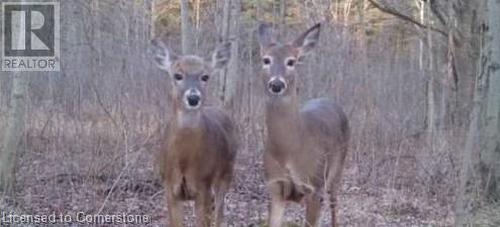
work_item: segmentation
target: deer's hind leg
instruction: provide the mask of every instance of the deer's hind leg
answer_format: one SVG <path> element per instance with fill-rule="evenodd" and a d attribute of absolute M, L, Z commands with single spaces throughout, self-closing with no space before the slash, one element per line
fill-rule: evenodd
<path fill-rule="evenodd" d="M 338 202 L 337 197 L 337 193 L 339 185 L 340 184 L 334 183 L 333 183 L 330 188 L 329 197 L 329 202 L 331 211 L 331 226 L 334 227 L 338 225 L 336 225 L 337 221 L 337 217 L 336 213 Z"/>
<path fill-rule="evenodd" d="M 333 162 L 333 165 L 330 170 L 328 182 L 329 187 L 329 200 L 331 211 L 331 226 L 334 227 L 338 225 L 336 225 L 337 219 L 336 212 L 338 203 L 338 199 L 337 198 L 338 192 L 341 186 L 341 178 L 343 170 L 343 165 L 347 148 L 347 146 L 343 149 L 345 149 L 338 159 Z"/>

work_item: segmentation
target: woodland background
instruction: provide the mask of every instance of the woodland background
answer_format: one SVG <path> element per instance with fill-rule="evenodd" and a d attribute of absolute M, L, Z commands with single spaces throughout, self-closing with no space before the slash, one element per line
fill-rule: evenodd
<path fill-rule="evenodd" d="M 264 128 L 262 87 L 259 78 L 259 48 L 254 34 L 259 21 L 273 22 L 281 40 L 290 39 L 315 23 L 323 22 L 319 46 L 300 69 L 300 96 L 303 101 L 314 97 L 325 96 L 333 98 L 343 105 L 349 117 L 353 133 L 340 196 L 340 225 L 345 226 L 443 226 L 470 224 L 481 226 L 500 226 L 500 65 L 500 2 L 496 0 L 307 0 L 303 1 L 289 0 L 79 0 L 61 2 L 61 72 L 1 72 L 0 81 L 0 210 L 26 214 L 41 214 L 50 212 L 105 214 L 122 213 L 150 215 L 157 226 L 166 223 L 166 205 L 155 161 L 169 115 L 170 78 L 152 64 L 150 40 L 160 38 L 177 53 L 190 53 L 208 56 L 213 48 L 222 41 L 232 41 L 232 57 L 227 69 L 211 81 L 212 103 L 229 109 L 238 124 L 241 143 L 233 186 L 227 197 L 226 217 L 232 226 L 260 226 L 266 220 L 268 197 L 263 179 L 262 162 Z M 301 207 L 294 206 L 287 211 L 289 223 L 299 223 Z"/>

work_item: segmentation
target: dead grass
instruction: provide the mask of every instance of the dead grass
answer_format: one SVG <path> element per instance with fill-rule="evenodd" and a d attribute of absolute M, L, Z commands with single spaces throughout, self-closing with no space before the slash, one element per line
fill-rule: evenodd
<path fill-rule="evenodd" d="M 483 204 L 470 215 L 470 222 L 475 226 L 500 226 L 500 203 L 498 202 L 494 202 L 487 204 Z"/>
<path fill-rule="evenodd" d="M 74 215 L 78 212 L 110 214 L 124 213 L 149 215 L 152 219 L 152 225 L 162 225 L 167 222 L 162 184 L 155 169 L 155 154 L 158 150 L 162 135 L 152 133 L 164 123 L 160 120 L 146 128 L 140 124 L 124 124 L 120 122 L 135 122 L 130 119 L 122 120 L 118 114 L 114 120 L 122 125 L 116 126 L 108 117 L 101 118 L 97 121 L 73 118 L 61 113 L 53 112 L 54 117 L 35 113 L 27 127 L 27 132 L 17 174 L 17 185 L 15 198 L 4 198 L 0 206 L 1 210 L 15 211 L 20 214 L 44 214 L 54 212 Z M 422 161 L 419 150 L 425 149 L 418 138 L 406 138 L 406 139 L 382 146 L 371 143 L 362 144 L 351 151 L 343 179 L 342 188 L 340 195 L 339 222 L 343 226 L 451 226 L 453 222 L 449 194 L 443 192 L 441 183 L 451 183 L 438 177 L 432 181 L 427 172 L 436 173 L 432 168 L 445 168 L 442 162 L 417 163 Z M 267 215 L 268 197 L 263 179 L 262 148 L 262 127 L 251 122 L 239 126 L 251 135 L 242 134 L 243 146 L 238 155 L 233 186 L 227 197 L 226 213 L 228 222 L 231 226 L 264 226 Z M 304 214 L 302 206 L 291 205 L 286 213 L 288 226 L 296 226 L 300 224 Z M 372 161 L 364 155 L 364 151 L 384 151 L 382 156 L 378 156 Z M 191 205 L 186 208 L 190 216 L 185 220 L 191 223 L 193 217 Z M 330 221 L 325 209 L 323 226 Z M 439 151 L 429 155 L 433 158 L 440 155 Z M 425 172 L 419 169 L 426 168 Z"/>

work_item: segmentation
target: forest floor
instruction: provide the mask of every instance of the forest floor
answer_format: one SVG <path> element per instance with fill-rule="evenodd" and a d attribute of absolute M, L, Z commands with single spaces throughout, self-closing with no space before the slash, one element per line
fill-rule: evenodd
<path fill-rule="evenodd" d="M 155 151 L 159 150 L 159 139 L 148 136 L 127 137 L 132 143 L 123 142 L 119 132 L 112 131 L 108 126 L 97 126 L 69 127 L 73 124 L 67 123 L 58 128 L 45 124 L 34 125 L 23 139 L 16 176 L 17 180 L 14 197 L 0 197 L 0 212 L 21 215 L 38 215 L 63 214 L 73 217 L 72 221 L 59 226 L 82 226 L 74 220 L 79 211 L 87 214 L 118 215 L 124 213 L 130 215 L 147 215 L 150 219 L 149 226 L 167 226 L 167 211 L 163 188 L 155 168 Z M 450 202 L 421 193 L 418 188 L 426 188 L 425 183 L 413 182 L 412 178 L 403 177 L 409 184 L 401 186 L 386 184 L 380 176 L 387 177 L 392 169 L 384 168 L 380 174 L 370 174 L 368 181 L 360 180 L 358 169 L 363 166 L 350 155 L 347 160 L 339 196 L 338 221 L 341 226 L 451 226 L 454 220 Z M 263 176 L 262 149 L 261 145 L 254 145 L 243 149 L 238 153 L 233 182 L 230 192 L 226 196 L 225 213 L 228 226 L 265 226 L 269 200 Z M 295 226 L 303 220 L 304 208 L 297 204 L 291 204 L 286 211 L 286 219 L 290 226 Z M 187 226 L 192 226 L 193 216 L 192 202 L 185 206 Z M 330 216 L 328 206 L 324 206 L 322 226 L 328 226 Z M 251 136 L 256 139 L 253 144 L 260 144 L 259 137 Z M 402 165 L 402 169 L 410 169 L 409 165 Z M 403 175 L 403 171 L 393 170 Z M 63 120 L 55 119 L 55 123 Z M 126 166 L 125 160 L 130 161 Z M 143 133 L 151 135 L 156 133 Z M 97 226 L 110 226 L 106 224 Z"/>
<path fill-rule="evenodd" d="M 100 214 L 119 214 L 124 213 L 136 215 L 148 215 L 151 219 L 150 226 L 166 226 L 167 218 L 163 189 L 149 169 L 145 171 L 125 170 L 120 176 L 108 177 L 104 175 L 97 177 L 89 177 L 61 169 L 62 164 L 59 159 L 49 158 L 35 150 L 26 152 L 21 159 L 15 198 L 4 198 L 0 205 L 0 210 L 4 212 L 14 212 L 18 214 L 42 214 L 61 213 L 76 216 L 76 213 L 96 214 L 101 210 Z M 338 217 L 340 226 L 450 226 L 453 222 L 450 207 L 428 199 L 415 196 L 405 191 L 365 185 L 360 185 L 355 182 L 355 170 L 349 163 L 343 178 L 339 201 L 340 205 Z M 230 226 L 263 226 L 267 217 L 268 197 L 263 179 L 262 163 L 257 155 L 248 158 L 240 154 L 236 168 L 236 174 L 232 189 L 226 198 L 226 219 Z M 287 208 L 286 219 L 293 227 L 303 219 L 303 207 L 296 204 Z M 189 214 L 185 221 L 192 224 L 192 203 L 185 208 Z M 323 226 L 328 226 L 329 218 L 328 212 L 323 211 Z M 77 226 L 78 223 L 68 224 L 63 226 Z"/>

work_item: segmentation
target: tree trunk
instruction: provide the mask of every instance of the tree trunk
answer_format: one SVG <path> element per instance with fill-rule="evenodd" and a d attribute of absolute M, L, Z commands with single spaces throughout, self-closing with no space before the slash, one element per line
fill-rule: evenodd
<path fill-rule="evenodd" d="M 20 72 L 13 73 L 12 88 L 7 119 L 7 125 L 2 143 L 3 147 L 0 151 L 0 191 L 8 195 L 12 194 L 13 192 L 15 181 L 15 172 L 17 161 L 17 155 L 18 148 L 24 129 L 24 122 L 26 98 L 25 94 L 27 77 Z M 23 38 L 19 35 L 19 39 Z"/>
<path fill-rule="evenodd" d="M 231 1 L 229 0 L 223 0 L 222 9 L 222 16 L 221 20 L 219 24 L 221 24 L 221 29 L 219 29 L 219 31 L 220 39 L 224 42 L 230 41 L 229 40 L 229 29 L 231 17 L 230 14 Z M 227 83 L 226 79 L 227 73 L 227 69 L 226 69 L 222 71 L 218 77 L 218 96 L 221 102 L 225 104 L 227 101 L 226 93 L 227 87 Z M 233 55 L 232 51 L 231 53 L 231 57 Z"/>
<path fill-rule="evenodd" d="M 24 126 L 25 105 L 26 99 L 25 94 L 27 78 L 21 74 L 17 73 L 13 75 L 12 88 L 12 92 L 10 102 L 10 107 L 8 113 L 7 127 L 5 133 L 3 141 L 3 148 L 0 152 L 0 190 L 7 194 L 12 194 L 15 181 L 16 156 L 21 138 L 23 134 Z"/>
<path fill-rule="evenodd" d="M 480 120 L 482 110 L 486 80 L 484 74 L 485 69 L 481 67 L 481 63 L 479 63 L 478 71 L 476 74 L 476 85 L 474 93 L 472 112 L 470 113 L 469 128 L 465 139 L 465 146 L 458 158 L 461 160 L 459 171 L 459 181 L 456 196 L 456 202 L 455 211 L 456 221 L 455 226 L 464 226 L 468 213 L 469 213 L 467 209 L 468 205 L 467 185 L 470 179 L 471 171 L 474 163 L 472 161 L 473 155 L 477 150 L 480 140 L 479 136 L 480 132 Z M 480 56 L 479 61 L 481 61 L 483 55 L 483 46 L 480 44 Z"/>
<path fill-rule="evenodd" d="M 188 0 L 181 0 L 181 21 L 182 51 L 183 54 L 194 54 L 193 49 L 193 44 L 192 40 L 193 36 L 191 30 L 191 24 L 189 16 L 189 4 Z"/>
<path fill-rule="evenodd" d="M 471 180 L 471 176 L 479 176 L 480 178 L 482 187 L 479 192 L 486 192 L 487 201 L 498 201 L 500 197 L 500 98 L 500 23 L 497 16 L 500 12 L 500 2 L 495 0 L 489 0 L 487 10 L 487 25 L 484 30 L 484 42 L 481 42 L 479 46 L 480 50 L 478 68 L 476 75 L 476 85 L 474 93 L 473 109 L 470 115 L 470 124 L 466 140 L 465 147 L 460 156 L 461 162 L 459 177 L 459 184 L 456 196 L 457 198 L 455 210 L 456 216 L 456 226 L 463 226 L 468 224 L 468 219 L 471 212 L 467 209 L 471 200 L 477 198 L 476 194 L 469 196 L 467 192 Z M 473 157 L 479 157 L 479 166 L 476 166 L 476 159 Z M 476 175 L 470 172 L 475 171 Z"/>
<path fill-rule="evenodd" d="M 156 27 L 155 20 L 156 4 L 156 0 L 152 0 L 151 4 L 150 17 L 150 27 L 151 25 L 150 32 L 150 37 L 156 37 Z"/>
<path fill-rule="evenodd" d="M 488 84 L 486 103 L 484 116 L 485 118 L 485 127 L 483 131 L 484 146 L 482 149 L 481 159 L 482 165 L 486 168 L 481 172 L 484 182 L 485 189 L 489 198 L 496 200 L 500 199 L 500 112 L 500 21 L 497 19 L 500 14 L 500 2 L 497 0 L 488 0 L 488 11 L 489 29 L 486 33 L 487 68 L 486 69 Z"/>
<path fill-rule="evenodd" d="M 199 50 L 200 41 L 201 25 L 201 18 L 200 14 L 201 6 L 201 0 L 196 0 L 195 7 L 195 31 L 196 29 L 195 36 L 195 44 L 196 50 Z"/>
<path fill-rule="evenodd" d="M 279 21 L 278 36 L 278 40 L 282 40 L 282 39 L 286 38 L 286 1 L 284 0 L 280 0 L 279 7 L 280 12 Z"/>
<path fill-rule="evenodd" d="M 423 65 L 424 49 L 424 38 L 420 38 L 419 41 L 419 69 L 422 73 L 423 69 Z M 420 19 L 420 23 L 425 24 L 425 3 L 424 1 L 420 1 L 418 0 L 419 7 Z"/>
<path fill-rule="evenodd" d="M 435 102 L 434 85 L 435 81 L 433 48 L 432 31 L 429 29 L 427 29 L 428 56 L 427 91 L 427 113 L 426 117 L 427 135 L 427 140 L 432 152 L 434 144 L 433 142 L 434 138 L 435 126 Z M 427 20 L 426 24 L 430 27 L 432 23 L 430 19 L 430 4 L 426 2 L 424 5 L 426 12 Z"/>
<path fill-rule="evenodd" d="M 439 116 L 439 124 L 441 129 L 450 128 L 448 127 L 454 123 L 454 112 L 456 108 L 456 104 L 458 101 L 458 93 L 457 95 L 458 87 L 457 83 L 458 79 L 454 77 L 458 74 L 455 70 L 455 60 L 456 52 L 455 37 L 457 26 L 457 15 L 455 11 L 455 1 L 449 1 L 447 4 L 448 12 L 446 21 L 448 29 L 447 56 L 447 72 L 445 76 L 441 81 L 441 96 Z"/>
<path fill-rule="evenodd" d="M 240 0 L 232 0 L 231 3 L 229 21 L 229 33 L 228 31 L 229 36 L 226 40 L 232 42 L 231 49 L 231 56 L 226 73 L 226 85 L 225 106 L 232 110 L 234 115 L 239 109 L 240 105 L 236 105 L 240 103 L 237 98 L 242 97 L 237 95 L 238 90 L 240 83 L 239 83 L 241 79 L 238 72 L 239 48 L 239 25 L 241 5 Z"/>

